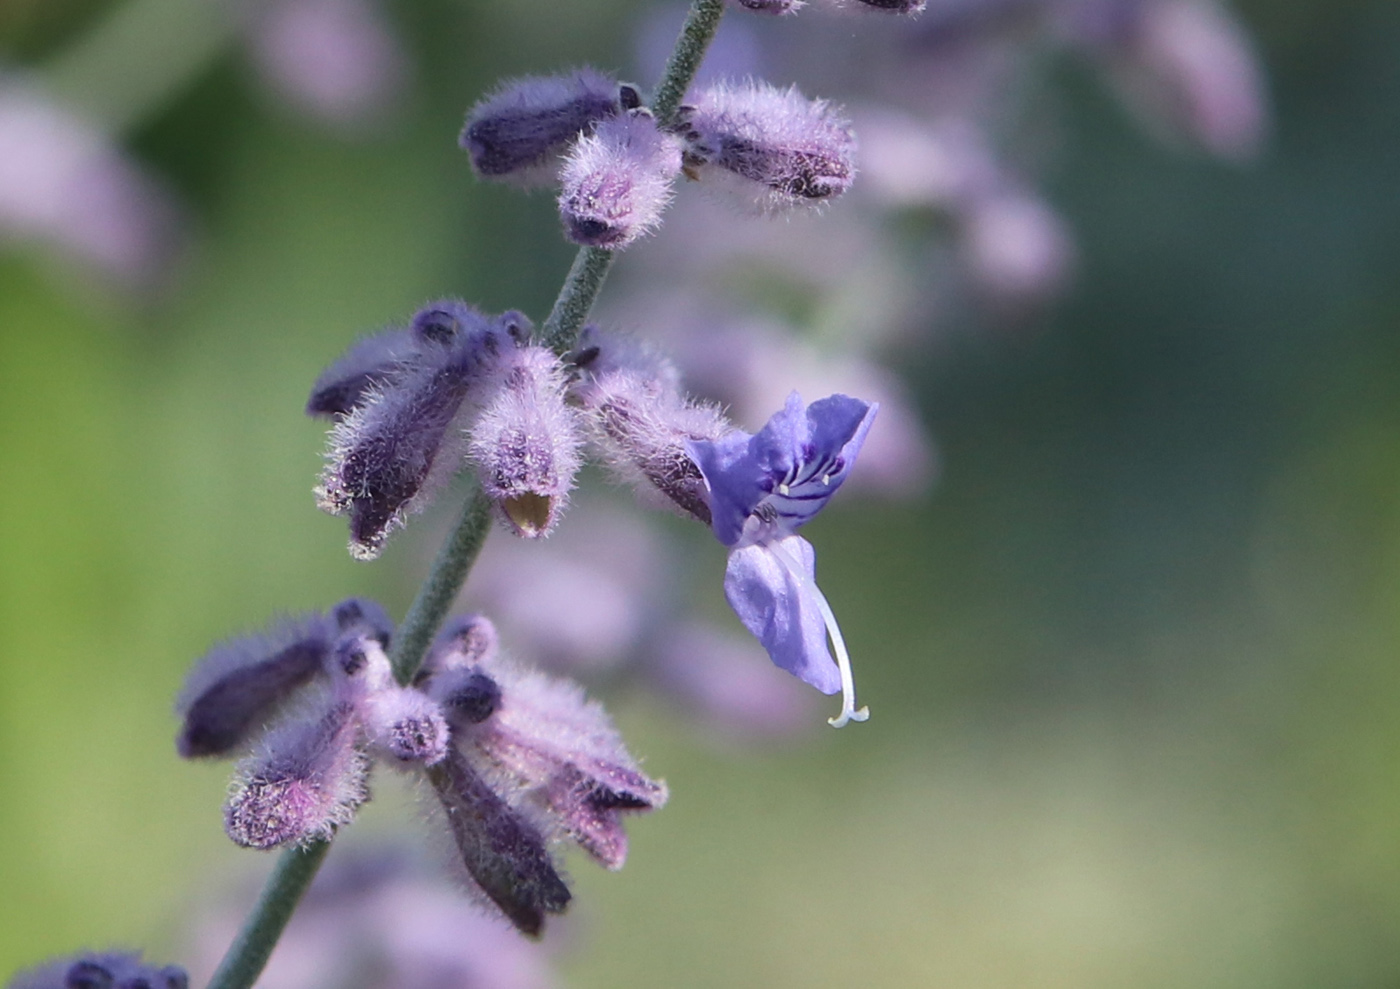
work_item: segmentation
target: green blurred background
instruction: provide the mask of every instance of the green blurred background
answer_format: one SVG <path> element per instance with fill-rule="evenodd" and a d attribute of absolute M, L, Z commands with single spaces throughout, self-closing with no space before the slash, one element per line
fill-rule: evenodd
<path fill-rule="evenodd" d="M 1082 69 L 1058 70 L 1066 144 L 1048 188 L 1081 237 L 1080 281 L 1040 326 L 945 333 L 908 378 L 942 447 L 943 479 L 926 503 L 896 507 L 840 502 L 814 527 L 826 592 L 841 614 L 873 721 L 762 750 L 714 747 L 643 696 L 616 708 L 632 746 L 674 789 L 670 807 L 633 825 L 633 858 L 619 875 L 575 863 L 582 924 L 559 964 L 571 986 L 690 986 L 1379 987 L 1400 985 L 1400 120 L 1400 5 L 1391 0 L 1250 0 L 1237 8 L 1260 42 L 1278 114 L 1272 146 L 1259 164 L 1239 170 L 1165 152 L 1146 141 Z M 497 76 L 581 63 L 625 64 L 633 5 L 603 0 L 542 4 L 400 0 L 391 10 L 418 55 L 412 108 L 380 139 L 345 143 L 264 109 L 233 51 L 207 61 L 128 133 L 134 150 L 176 186 L 199 223 L 198 247 L 170 297 L 136 305 L 34 255 L 0 253 L 0 973 L 73 948 L 126 942 L 173 954 L 188 906 L 269 862 L 229 845 L 218 825 L 227 767 L 179 763 L 170 703 L 188 663 L 217 638 L 357 592 L 378 596 L 401 614 L 424 567 L 426 522 L 368 567 L 347 559 L 342 522 L 316 513 L 310 493 L 324 432 L 299 413 L 310 380 L 353 337 L 445 292 L 542 315 L 570 259 L 546 198 L 477 185 L 451 142 L 463 111 Z M 44 64 L 103 17 L 106 0 L 0 0 L 0 53 L 13 64 Z"/>

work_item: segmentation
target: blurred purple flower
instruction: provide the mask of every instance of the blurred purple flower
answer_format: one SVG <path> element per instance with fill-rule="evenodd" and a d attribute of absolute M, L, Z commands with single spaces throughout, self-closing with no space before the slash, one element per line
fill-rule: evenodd
<path fill-rule="evenodd" d="M 178 244 L 178 214 L 172 200 L 161 187 L 110 143 L 96 128 L 25 83 L 0 76 L 0 242 L 37 242 L 92 266 L 126 287 L 143 290 L 157 286 L 174 258 Z"/>
<path fill-rule="evenodd" d="M 474 989 L 553 989 L 558 983 L 548 964 L 552 948 L 531 942 L 442 879 L 440 867 L 416 860 L 393 847 L 359 846 L 340 842 L 302 901 L 259 979 L 259 989 L 442 989 L 459 986 Z M 238 928 L 240 910 L 206 909 L 191 933 L 196 983 L 204 986 Z"/>
<path fill-rule="evenodd" d="M 815 550 L 796 532 L 824 507 L 849 474 L 878 408 L 845 395 L 834 395 L 806 406 L 795 392 L 756 435 L 738 430 L 716 441 L 694 441 L 687 445 L 708 486 L 714 534 L 730 551 L 725 581 L 726 598 L 743 623 L 762 643 L 775 664 L 826 693 L 842 692 L 842 710 L 831 722 L 836 727 L 868 718 L 868 709 L 855 709 L 855 692 L 845 644 L 830 607 L 815 583 Z M 835 664 L 826 645 L 827 632 L 836 650 Z"/>
<path fill-rule="evenodd" d="M 409 78 L 409 58 L 376 0 L 273 0 L 258 8 L 250 27 L 250 52 L 263 79 L 277 98 L 304 114 L 336 129 L 355 129 L 384 121 L 402 100 Z"/>

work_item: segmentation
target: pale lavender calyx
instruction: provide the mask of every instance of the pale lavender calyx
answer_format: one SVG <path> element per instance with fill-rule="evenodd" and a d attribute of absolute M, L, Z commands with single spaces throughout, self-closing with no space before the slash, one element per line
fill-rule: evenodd
<path fill-rule="evenodd" d="M 504 346 L 494 367 L 495 390 L 471 427 L 470 455 L 486 496 L 499 511 L 502 519 L 515 534 L 530 539 L 547 535 L 554 530 L 568 502 L 568 495 L 581 462 L 582 438 L 576 412 L 565 402 L 565 369 L 557 356 L 547 346 Z"/>
<path fill-rule="evenodd" d="M 700 91 L 690 104 L 682 108 L 680 131 L 687 141 L 685 160 L 688 172 L 698 178 L 728 176 L 739 181 L 736 187 L 760 212 L 778 212 L 800 205 L 815 206 L 838 196 L 850 186 L 855 174 L 855 139 L 845 118 L 827 101 L 806 99 L 795 87 L 782 90 L 765 83 L 750 81 L 743 83 L 722 83 Z"/>
<path fill-rule="evenodd" d="M 659 226 L 661 215 L 671 199 L 671 184 L 681 171 L 681 142 L 675 136 L 661 132 L 649 111 L 638 109 L 600 122 L 592 134 L 585 134 L 574 144 L 561 170 L 560 213 L 568 239 L 578 244 L 620 251 Z"/>
<path fill-rule="evenodd" d="M 843 692 L 842 712 L 831 723 L 838 727 L 852 720 L 864 720 L 868 713 L 855 708 L 854 686 L 845 645 L 834 615 L 815 581 L 815 554 L 810 544 L 795 532 L 823 508 L 847 477 L 879 407 L 845 395 L 834 395 L 806 406 L 795 392 L 761 430 L 753 436 L 738 430 L 716 441 L 691 441 L 686 447 L 707 483 L 714 535 L 731 550 L 724 580 L 727 600 L 747 629 L 762 643 L 775 664 L 826 693 Z M 837 656 L 834 663 L 825 643 L 828 633 Z"/>

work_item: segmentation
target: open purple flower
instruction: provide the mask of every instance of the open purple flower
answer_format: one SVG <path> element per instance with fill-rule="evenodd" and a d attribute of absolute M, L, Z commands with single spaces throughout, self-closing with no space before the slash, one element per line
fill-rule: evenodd
<path fill-rule="evenodd" d="M 717 440 L 691 440 L 686 447 L 702 474 L 708 489 L 714 534 L 730 551 L 725 580 L 726 598 L 745 626 L 761 641 L 775 664 L 829 695 L 842 690 L 842 711 L 829 722 L 836 727 L 868 718 L 868 708 L 855 709 L 855 694 L 848 653 L 831 608 L 815 583 L 815 549 L 795 532 L 819 512 L 846 479 L 879 407 L 839 393 L 806 406 L 796 392 L 756 435 L 736 430 Z M 834 664 L 826 642 L 828 632 L 836 655 Z"/>

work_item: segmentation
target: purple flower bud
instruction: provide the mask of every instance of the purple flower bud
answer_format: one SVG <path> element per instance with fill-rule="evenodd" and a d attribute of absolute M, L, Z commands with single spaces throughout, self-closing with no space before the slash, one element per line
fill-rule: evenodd
<path fill-rule="evenodd" d="M 565 402 L 564 366 L 550 349 L 537 346 L 503 349 L 495 371 L 499 385 L 472 428 L 470 452 L 485 494 L 500 510 L 502 517 L 516 535 L 533 538 L 550 534 L 566 506 L 575 473 L 581 465 L 581 438 L 576 414 Z"/>
<path fill-rule="evenodd" d="M 225 830 L 238 845 L 261 849 L 301 844 L 328 836 L 338 827 L 349 822 L 357 808 L 369 797 L 366 787 L 367 762 L 355 746 L 358 730 L 354 705 L 328 694 L 302 716 L 283 723 L 265 736 L 258 754 L 239 763 L 231 795 L 225 807 Z"/>
<path fill-rule="evenodd" d="M 600 704 L 588 701 L 577 683 L 517 669 L 497 655 L 486 656 L 474 671 L 489 677 L 500 693 L 492 712 L 477 723 L 456 720 L 454 737 L 463 756 L 511 806 L 529 810 L 550 839 L 573 841 L 610 870 L 623 866 L 628 845 L 620 814 L 662 807 L 668 795 L 665 783 L 649 779 L 640 770 Z M 441 637 L 430 658 L 435 668 L 425 687 L 428 693 L 439 700 L 462 688 L 462 656 L 451 644 L 451 628 L 446 643 Z"/>
<path fill-rule="evenodd" d="M 593 127 L 597 122 L 640 103 L 636 90 L 587 67 L 565 75 L 521 78 L 508 81 L 470 110 L 458 144 L 469 153 L 474 170 L 482 179 L 511 176 L 529 181 L 579 135 Z"/>
<path fill-rule="evenodd" d="M 74 958 L 56 959 L 31 970 L 17 974 L 8 985 L 9 989 L 188 989 L 189 979 L 185 971 L 177 966 L 156 966 L 143 963 L 139 952 L 85 952 Z"/>
<path fill-rule="evenodd" d="M 226 755 L 245 741 L 252 729 L 263 723 L 280 702 L 311 680 L 319 671 L 333 633 L 323 615 L 312 615 L 285 622 L 263 635 L 250 636 L 224 642 L 211 650 L 194 666 L 175 706 L 184 718 L 176 747 L 183 758 Z"/>
<path fill-rule="evenodd" d="M 805 0 L 730 0 L 731 4 L 740 8 L 754 12 L 773 15 L 781 15 L 794 13 L 805 5 Z"/>
<path fill-rule="evenodd" d="M 427 772 L 446 814 L 448 824 L 469 875 L 512 924 L 528 936 L 540 935 L 546 914 L 562 913 L 572 896 L 555 869 L 543 835 L 524 814 L 508 805 L 481 776 L 460 751 L 453 748 L 442 761 Z"/>
<path fill-rule="evenodd" d="M 363 403 L 372 392 L 385 386 L 401 375 L 418 355 L 421 348 L 417 338 L 408 330 L 395 328 L 362 339 L 322 373 L 316 382 L 306 406 L 306 414 L 313 416 L 344 416 Z"/>
<path fill-rule="evenodd" d="M 649 111 L 637 110 L 600 122 L 593 133 L 582 136 L 570 151 L 561 171 L 561 191 L 558 202 L 566 234 L 574 243 L 620 251 L 660 225 L 661 215 L 671 199 L 671 184 L 681 170 L 681 142 L 676 137 L 659 131 Z"/>
<path fill-rule="evenodd" d="M 528 320 L 512 311 L 490 321 L 468 305 L 450 300 L 425 307 L 413 319 L 411 333 L 421 349 L 416 360 L 399 375 L 369 391 L 332 429 L 328 462 L 316 492 L 319 506 L 328 513 L 349 515 L 351 555 L 363 560 L 377 557 L 390 533 L 411 514 L 422 509 L 437 489 L 459 468 L 466 451 L 465 422 L 473 410 L 463 401 L 502 349 L 502 338 L 517 338 L 528 333 Z"/>
<path fill-rule="evenodd" d="M 498 645 L 498 637 L 494 623 L 483 615 L 465 615 L 452 620 L 440 631 L 416 681 L 416 685 L 432 684 L 431 695 L 438 699 L 447 718 L 454 724 L 477 724 L 491 716 L 501 705 L 501 691 L 495 681 L 477 667 L 494 658 Z"/>
<path fill-rule="evenodd" d="M 721 83 L 701 91 L 691 105 L 683 108 L 681 130 L 687 140 L 686 166 L 697 178 L 732 179 L 735 190 L 761 212 L 778 212 L 801 205 L 816 206 L 845 192 L 855 173 L 855 139 L 846 120 L 826 101 L 806 99 L 794 86 L 783 91 L 763 82 Z"/>
<path fill-rule="evenodd" d="M 384 608 L 373 600 L 362 598 L 350 598 L 335 606 L 330 613 L 330 617 L 339 632 L 346 633 L 357 631 L 367 635 L 376 640 L 382 648 L 388 648 L 394 625 Z"/>
<path fill-rule="evenodd" d="M 627 346 L 603 337 L 593 328 L 584 336 L 585 356 L 575 358 L 584 373 L 573 392 L 589 415 L 590 439 L 612 471 L 642 491 L 653 490 L 664 496 L 668 503 L 709 525 L 710 515 L 703 476 L 686 451 L 688 441 L 717 439 L 732 429 L 715 407 L 691 402 L 681 395 L 671 365 L 646 353 L 629 353 Z"/>
<path fill-rule="evenodd" d="M 339 640 L 326 661 L 337 698 L 351 706 L 369 744 L 379 754 L 401 763 L 416 762 L 431 765 L 441 760 L 447 748 L 449 735 L 447 723 L 438 704 L 417 690 L 401 687 L 395 682 L 388 658 L 377 640 L 362 633 L 352 633 Z"/>
<path fill-rule="evenodd" d="M 926 0 L 856 0 L 868 8 L 899 14 L 914 14 L 923 11 L 926 5 Z"/>

